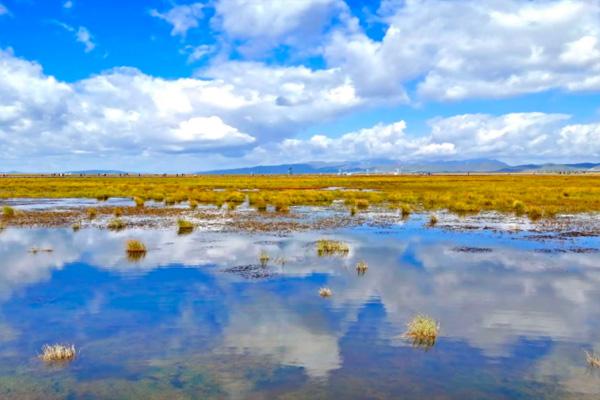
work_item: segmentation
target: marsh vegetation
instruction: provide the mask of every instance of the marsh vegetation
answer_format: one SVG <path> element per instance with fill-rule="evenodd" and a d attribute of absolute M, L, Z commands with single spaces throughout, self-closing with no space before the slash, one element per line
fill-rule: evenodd
<path fill-rule="evenodd" d="M 42 346 L 42 350 L 39 356 L 42 361 L 49 363 L 56 363 L 69 362 L 74 360 L 77 354 L 76 350 L 74 345 L 68 345 L 58 344 L 48 345 L 49 344 Z"/>
<path fill-rule="evenodd" d="M 321 239 L 316 242 L 316 248 L 318 256 L 346 256 L 349 252 L 349 246 L 345 243 L 341 241 L 324 239 Z"/>

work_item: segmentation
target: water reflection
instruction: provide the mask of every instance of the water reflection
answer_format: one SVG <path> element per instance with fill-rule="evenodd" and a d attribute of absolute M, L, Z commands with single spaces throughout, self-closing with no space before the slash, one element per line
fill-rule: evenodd
<path fill-rule="evenodd" d="M 568 252 L 579 243 L 530 242 L 486 234 L 450 233 L 407 226 L 381 233 L 367 228 L 329 233 L 299 233 L 287 236 L 221 233 L 198 231 L 180 237 L 175 230 L 82 230 L 8 229 L 0 235 L 0 356 L 0 373 L 12 377 L 14 365 L 29 365 L 18 378 L 39 376 L 39 367 L 30 359 L 44 342 L 72 341 L 83 349 L 82 355 L 66 372 L 73 390 L 112 379 L 140 380 L 154 376 L 170 395 L 206 387 L 191 379 L 191 375 L 214 380 L 214 396 L 237 397 L 274 390 L 331 397 L 341 388 L 359 382 L 362 388 L 345 396 L 360 398 L 369 387 L 385 397 L 403 395 L 408 398 L 441 394 L 449 398 L 464 398 L 451 375 L 465 373 L 460 386 L 491 398 L 502 398 L 498 382 L 508 379 L 516 383 L 508 392 L 527 398 L 551 397 L 551 393 L 599 394 L 598 376 L 586 370 L 584 349 L 600 350 L 598 333 L 600 268 L 596 252 Z M 441 323 L 441 335 L 434 347 L 425 353 L 414 349 L 402 335 L 410 318 L 419 312 L 430 315 Z M 314 242 L 323 237 L 348 243 L 350 250 L 346 257 L 318 258 Z M 124 249 L 127 239 L 140 239 L 149 249 L 145 257 L 131 263 Z M 235 272 L 238 266 L 261 269 L 269 274 L 251 276 Z M 329 300 L 318 297 L 318 287 L 329 286 L 334 294 Z M 355 264 L 365 259 L 370 267 L 364 275 L 356 274 Z M 30 254 L 33 247 L 54 249 L 49 253 Z M 268 253 L 270 262 L 261 267 L 259 254 Z M 492 251 L 467 251 L 476 244 Z M 175 370 L 183 383 L 172 383 Z M 206 370 L 197 371 L 194 362 L 205 366 Z M 271 262 L 281 257 L 286 263 Z"/>

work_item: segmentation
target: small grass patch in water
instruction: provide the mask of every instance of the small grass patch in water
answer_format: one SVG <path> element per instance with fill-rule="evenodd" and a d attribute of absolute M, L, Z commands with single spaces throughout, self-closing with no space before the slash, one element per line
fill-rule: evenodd
<path fill-rule="evenodd" d="M 125 228 L 126 224 L 119 218 L 114 218 L 107 224 L 107 228 L 111 230 L 117 231 L 122 230 Z"/>
<path fill-rule="evenodd" d="M 319 295 L 324 298 L 327 298 L 332 296 L 332 294 L 333 294 L 331 289 L 326 287 L 323 287 L 319 289 Z"/>
<path fill-rule="evenodd" d="M 71 227 L 74 232 L 76 232 L 80 230 L 81 228 L 81 224 L 78 222 L 74 223 L 73 223 Z"/>
<path fill-rule="evenodd" d="M 266 251 L 262 250 L 259 255 L 259 260 L 260 264 L 262 267 L 266 267 L 270 259 L 270 257 L 268 253 Z"/>
<path fill-rule="evenodd" d="M 600 356 L 597 355 L 592 352 L 586 352 L 588 351 L 585 352 L 586 356 L 586 361 L 588 365 L 589 366 L 593 368 L 600 368 Z"/>
<path fill-rule="evenodd" d="M 178 234 L 187 234 L 192 232 L 194 228 L 194 224 L 190 221 L 181 218 L 177 220 L 178 232 Z"/>
<path fill-rule="evenodd" d="M 404 335 L 412 340 L 414 346 L 421 347 L 430 347 L 434 345 L 439 333 L 439 323 L 434 319 L 425 315 L 416 315 L 407 325 L 407 331 Z"/>
<path fill-rule="evenodd" d="M 339 241 L 322 239 L 317 241 L 316 248 L 317 246 L 317 254 L 320 256 L 330 256 L 339 255 L 344 256 L 349 253 L 349 247 L 346 243 Z"/>
<path fill-rule="evenodd" d="M 45 362 L 49 363 L 53 363 L 68 362 L 73 361 L 76 357 L 77 353 L 74 345 L 65 345 L 59 344 L 47 345 L 47 344 L 42 347 L 42 351 L 39 358 Z"/>
<path fill-rule="evenodd" d="M 126 247 L 126 251 L 129 261 L 138 261 L 145 257 L 147 250 L 145 245 L 141 241 L 132 239 L 127 241 Z"/>
<path fill-rule="evenodd" d="M 367 272 L 368 268 L 368 264 L 363 260 L 362 260 L 357 263 L 356 268 L 357 272 L 359 275 L 363 275 Z"/>
<path fill-rule="evenodd" d="M 427 224 L 431 227 L 433 227 L 438 223 L 438 219 L 436 215 L 431 215 L 429 220 L 429 224 Z"/>

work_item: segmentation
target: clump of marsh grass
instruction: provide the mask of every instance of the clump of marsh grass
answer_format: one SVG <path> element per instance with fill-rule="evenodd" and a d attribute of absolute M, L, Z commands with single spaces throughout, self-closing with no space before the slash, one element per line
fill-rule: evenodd
<path fill-rule="evenodd" d="M 284 213 L 288 213 L 290 209 L 288 204 L 283 202 L 279 202 L 275 204 L 275 208 L 276 212 Z"/>
<path fill-rule="evenodd" d="M 369 208 L 369 201 L 366 199 L 357 199 L 355 203 L 356 208 L 360 210 L 365 210 Z"/>
<path fill-rule="evenodd" d="M 402 219 L 403 218 L 405 219 L 409 217 L 412 211 L 411 207 L 407 204 L 402 204 L 400 207 Z"/>
<path fill-rule="evenodd" d="M 270 259 L 270 257 L 268 253 L 265 251 L 263 249 L 259 255 L 259 261 L 262 267 L 265 267 L 268 263 Z"/>
<path fill-rule="evenodd" d="M 142 259 L 146 254 L 147 250 L 145 245 L 141 241 L 132 239 L 127 241 L 126 247 L 126 251 L 129 261 L 138 261 Z"/>
<path fill-rule="evenodd" d="M 351 206 L 353 207 L 350 207 L 350 214 L 351 216 L 355 216 L 357 212 L 357 208 L 355 206 Z"/>
<path fill-rule="evenodd" d="M 4 207 L 3 205 L 2 212 L 3 216 L 7 218 L 10 218 L 15 216 L 15 210 L 11 206 L 5 205 Z"/>
<path fill-rule="evenodd" d="M 439 332 L 439 323 L 431 317 L 424 315 L 416 315 L 407 325 L 407 331 L 404 335 L 412 340 L 413 345 L 420 347 L 430 347 L 434 345 Z"/>
<path fill-rule="evenodd" d="M 346 243 L 339 241 L 322 239 L 317 241 L 316 248 L 317 246 L 317 254 L 320 256 L 330 256 L 339 255 L 344 256 L 349 253 L 349 247 Z"/>
<path fill-rule="evenodd" d="M 541 219 L 543 215 L 542 212 L 542 210 L 536 207 L 530 207 L 527 211 L 527 215 L 530 220 L 535 222 Z"/>
<path fill-rule="evenodd" d="M 107 228 L 111 230 L 115 230 L 116 231 L 124 229 L 126 225 L 125 224 L 120 218 L 114 218 L 107 224 Z"/>
<path fill-rule="evenodd" d="M 95 218 L 96 217 L 98 213 L 97 209 L 93 208 L 88 208 L 86 211 L 87 216 L 90 220 Z"/>
<path fill-rule="evenodd" d="M 319 289 L 319 295 L 324 298 L 326 298 L 331 297 L 333 293 L 331 289 L 326 287 L 323 287 Z"/>
<path fill-rule="evenodd" d="M 117 217 L 117 218 L 122 216 L 123 215 L 123 211 L 122 208 L 118 207 L 114 209 L 114 216 Z"/>
<path fill-rule="evenodd" d="M 523 202 L 518 200 L 515 200 L 512 205 L 512 207 L 517 215 L 523 215 L 525 212 L 525 206 Z"/>
<path fill-rule="evenodd" d="M 368 264 L 363 260 L 362 260 L 357 263 L 356 268 L 357 272 L 359 275 L 363 275 L 367 272 L 368 268 Z"/>
<path fill-rule="evenodd" d="M 586 361 L 588 365 L 589 366 L 593 368 L 600 368 L 600 356 L 597 355 L 592 352 L 585 351 L 586 357 Z"/>
<path fill-rule="evenodd" d="M 194 200 L 190 200 L 189 202 L 189 206 L 191 210 L 196 210 L 198 206 L 198 202 Z"/>
<path fill-rule="evenodd" d="M 178 234 L 187 234 L 192 232 L 194 228 L 194 224 L 190 221 L 181 218 L 177 220 L 178 232 Z"/>
<path fill-rule="evenodd" d="M 81 224 L 78 222 L 74 223 L 73 223 L 71 227 L 74 232 L 76 232 L 80 230 L 81 228 Z"/>
<path fill-rule="evenodd" d="M 438 219 L 436 215 L 431 215 L 429 221 L 429 226 L 431 227 L 435 226 L 438 222 Z"/>
<path fill-rule="evenodd" d="M 134 197 L 134 199 L 133 199 L 137 208 L 143 208 L 145 206 L 145 202 L 144 198 L 140 197 Z"/>
<path fill-rule="evenodd" d="M 51 363 L 64 362 L 68 362 L 73 361 L 76 357 L 77 353 L 74 345 L 67 345 L 57 344 L 49 345 L 47 344 L 42 347 L 42 351 L 39 358 L 45 362 Z"/>

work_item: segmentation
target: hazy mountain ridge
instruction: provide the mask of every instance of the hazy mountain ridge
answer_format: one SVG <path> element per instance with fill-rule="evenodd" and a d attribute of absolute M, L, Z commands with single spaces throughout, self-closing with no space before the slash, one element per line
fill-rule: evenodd
<path fill-rule="evenodd" d="M 494 159 L 470 159 L 468 160 L 438 161 L 414 163 L 402 163 L 392 160 L 375 160 L 333 163 L 317 162 L 292 164 L 262 165 L 251 167 L 205 171 L 198 173 L 205 174 L 293 174 L 362 173 L 372 172 L 391 173 L 395 172 L 406 173 L 445 173 L 484 172 L 558 172 L 581 171 L 600 171 L 600 163 L 593 163 L 589 162 L 569 164 L 561 164 L 557 163 L 510 165 Z"/>

